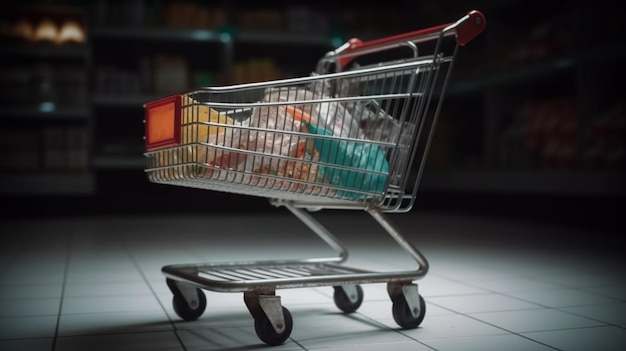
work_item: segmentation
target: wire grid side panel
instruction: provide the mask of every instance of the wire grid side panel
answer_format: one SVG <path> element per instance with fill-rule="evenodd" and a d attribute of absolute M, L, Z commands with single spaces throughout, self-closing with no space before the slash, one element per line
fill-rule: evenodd
<path fill-rule="evenodd" d="M 408 67 L 351 73 L 347 75 L 323 76 L 289 85 L 261 85 L 244 91 L 248 101 L 237 101 L 239 91 L 232 91 L 215 98 L 216 94 L 204 94 L 204 102 L 201 94 L 187 95 L 182 108 L 182 146 L 148 153 L 150 179 L 157 182 L 270 197 L 291 199 L 314 198 L 360 201 L 382 200 L 390 188 L 394 197 L 403 192 L 404 179 L 415 129 L 419 122 L 417 109 L 428 87 L 423 78 L 430 70 L 428 65 L 418 64 Z M 260 100 L 249 102 L 251 96 L 260 96 Z"/>

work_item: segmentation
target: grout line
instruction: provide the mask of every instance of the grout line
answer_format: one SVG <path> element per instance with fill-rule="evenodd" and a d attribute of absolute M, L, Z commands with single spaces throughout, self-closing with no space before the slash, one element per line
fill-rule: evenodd
<path fill-rule="evenodd" d="M 150 283 L 142 269 L 140 267 L 135 257 L 132 253 L 131 249 L 128 247 L 128 243 L 124 241 L 124 248 L 127 254 L 135 267 L 139 272 L 144 282 L 148 287 L 152 294 L 155 298 L 160 306 L 167 317 L 169 322 L 172 327 L 172 330 L 183 350 L 186 351 L 187 349 L 184 343 L 179 334 L 174 321 L 170 317 L 165 307 L 162 303 L 157 294 Z"/>
<path fill-rule="evenodd" d="M 512 295 L 506 292 L 497 291 L 492 289 L 489 289 L 456 279 L 449 278 L 450 280 L 465 284 L 472 287 L 483 289 L 488 294 L 494 294 L 503 296 L 536 305 L 538 308 L 526 309 L 523 310 L 530 310 L 545 309 L 558 311 L 567 314 L 578 317 L 621 328 L 624 328 L 617 324 L 608 322 L 580 314 L 564 310 L 564 308 L 581 307 L 581 305 L 555 306 L 544 305 L 544 304 Z M 593 295 L 605 297 L 612 299 L 614 299 L 616 304 L 622 302 L 621 300 L 608 296 L 609 297 L 596 293 L 587 291 L 585 287 L 573 287 L 557 284 L 560 287 L 558 287 L 544 291 L 572 290 L 577 291 L 585 291 Z M 542 279 L 538 279 L 527 275 L 522 275 L 520 277 L 532 279 L 542 282 L 553 284 L 555 283 Z M 465 314 L 451 310 L 443 306 L 432 303 L 441 308 L 463 315 Z M 603 306 L 607 304 L 593 304 L 591 305 L 583 305 L 586 306 Z M 523 311 L 521 310 L 506 310 L 504 311 L 491 311 L 494 312 Z M 473 294 L 460 294 L 453 296 L 475 295 Z M 473 317 L 466 315 L 471 318 Z"/>
<path fill-rule="evenodd" d="M 464 314 L 460 314 L 462 315 L 469 318 L 482 323 L 493 326 L 493 327 L 506 331 L 512 335 L 516 335 L 517 336 L 536 343 L 547 347 L 556 350 L 561 351 L 561 350 L 557 348 L 552 346 L 530 338 L 520 333 L 514 332 L 506 329 L 502 327 L 479 319 L 470 315 Z M 574 329 L 578 329 L 580 328 L 576 328 Z"/>
<path fill-rule="evenodd" d="M 54 336 L 52 344 L 52 351 L 56 350 L 56 344 L 58 339 L 58 335 L 60 326 L 60 321 L 62 313 L 64 299 L 65 297 L 65 293 L 68 276 L 69 269 L 69 265 L 72 246 L 72 236 L 68 234 L 66 245 L 65 260 L 64 265 L 63 280 L 61 290 L 59 306 L 56 323 Z"/>
<path fill-rule="evenodd" d="M 409 335 L 408 335 L 402 332 L 405 330 L 400 327 L 391 327 L 385 324 L 380 322 L 375 319 L 361 313 L 357 310 L 354 314 L 358 314 L 362 317 L 376 323 L 377 324 L 383 327 L 389 331 L 395 332 L 395 333 L 407 338 L 408 339 L 414 341 L 419 344 L 423 346 L 436 351 L 434 348 Z"/>
<path fill-rule="evenodd" d="M 296 340 L 294 339 L 290 336 L 289 339 L 290 340 L 295 344 L 300 347 L 301 347 L 303 351 L 309 351 L 309 350 Z"/>
<path fill-rule="evenodd" d="M 509 336 L 510 335 L 515 335 L 547 347 L 551 349 L 558 350 L 559 349 L 549 345 L 530 338 L 520 333 L 509 330 L 501 326 L 490 323 L 468 314 L 459 312 L 451 309 L 444 306 L 439 305 L 435 303 L 429 302 L 431 304 L 438 307 L 449 311 L 454 313 L 454 314 L 469 318 L 476 321 L 493 327 L 507 332 Z M 521 310 L 508 310 L 511 311 L 523 311 Z M 544 308 L 537 308 L 540 309 L 546 309 Z M 578 328 L 572 328 L 575 329 L 580 329 Z M 534 308 L 530 310 L 535 310 Z M 414 339 L 415 340 L 419 342 L 418 340 Z M 551 308 L 546 308 L 549 309 Z"/>

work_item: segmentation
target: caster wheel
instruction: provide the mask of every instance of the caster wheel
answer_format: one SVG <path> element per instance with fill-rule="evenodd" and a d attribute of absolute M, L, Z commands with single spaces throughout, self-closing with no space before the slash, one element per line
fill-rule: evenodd
<path fill-rule="evenodd" d="M 353 303 L 348 297 L 344 289 L 338 286 L 334 288 L 334 293 L 333 297 L 336 305 L 340 310 L 346 313 L 352 313 L 356 311 L 361 305 L 363 301 L 364 295 L 362 287 L 359 285 L 355 285 L 356 290 L 357 298 Z"/>
<path fill-rule="evenodd" d="M 392 309 L 393 318 L 398 325 L 405 329 L 413 329 L 418 327 L 424 319 L 426 311 L 426 306 L 423 297 L 419 294 L 419 300 L 420 310 L 420 314 L 414 317 L 411 312 L 409 306 L 404 298 L 398 299 L 393 302 Z"/>
<path fill-rule="evenodd" d="M 277 333 L 267 316 L 263 315 L 255 319 L 255 331 L 259 339 L 269 345 L 274 346 L 282 344 L 288 339 L 292 331 L 293 326 L 293 322 L 291 314 L 287 308 L 282 307 L 284 317 L 285 327 L 282 333 Z"/>
<path fill-rule="evenodd" d="M 203 292 L 199 289 L 197 289 L 198 295 L 198 306 L 192 308 L 187 302 L 182 295 L 175 294 L 173 297 L 173 308 L 177 315 L 181 318 L 187 321 L 192 321 L 198 319 L 204 312 L 206 308 L 206 298 Z"/>
<path fill-rule="evenodd" d="M 184 296 L 180 289 L 173 280 L 169 278 L 165 281 L 173 294 L 172 306 L 175 312 L 182 320 L 190 321 L 198 319 L 204 312 L 207 304 L 206 297 L 202 290 L 198 288 L 190 288 L 194 289 L 197 296 L 197 306 L 190 306 Z"/>

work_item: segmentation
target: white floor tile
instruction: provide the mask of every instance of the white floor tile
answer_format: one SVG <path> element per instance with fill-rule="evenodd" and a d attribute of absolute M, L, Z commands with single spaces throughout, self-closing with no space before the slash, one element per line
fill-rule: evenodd
<path fill-rule="evenodd" d="M 570 307 L 601 304 L 614 304 L 620 301 L 619 300 L 594 293 L 586 291 L 582 291 L 577 289 L 555 289 L 557 290 L 539 291 L 515 292 L 508 293 L 509 295 L 540 305 L 548 307 Z"/>
<path fill-rule="evenodd" d="M 364 301 L 355 313 L 357 313 L 366 317 L 376 320 L 382 319 L 386 319 L 392 316 L 392 304 L 389 298 L 388 300 Z"/>
<path fill-rule="evenodd" d="M 226 292 L 228 293 L 220 292 L 208 291 L 201 289 L 202 293 L 205 295 L 207 302 L 207 310 L 210 310 L 214 308 L 236 308 L 245 307 L 243 296 L 243 293 L 237 292 Z M 165 307 L 168 312 L 172 311 L 173 300 L 173 296 L 172 292 L 168 290 L 157 294 L 159 302 Z"/>
<path fill-rule="evenodd" d="M 597 321 L 622 327 L 626 327 L 626 303 L 620 303 L 616 304 L 610 304 L 596 305 L 573 307 L 561 308 L 561 310 L 580 316 L 586 317 Z"/>
<path fill-rule="evenodd" d="M 530 333 L 523 333 L 524 336 L 560 350 L 567 351 L 586 351 L 590 350 L 599 351 L 623 351 L 626 344 L 626 329 L 609 326 L 602 326 L 604 327 L 570 329 L 547 331 L 541 331 Z"/>
<path fill-rule="evenodd" d="M 0 339 L 42 338 L 54 337 L 58 317 L 55 315 L 50 315 L 46 316 L 34 316 L 12 317 L 6 317 L 0 318 Z"/>
<path fill-rule="evenodd" d="M 408 341 L 407 337 L 387 327 L 379 322 L 355 313 L 351 314 L 345 314 L 332 306 L 319 306 L 315 308 L 299 308 L 291 310 L 294 325 L 291 337 L 306 349 L 325 348 L 354 345 L 355 344 L 389 343 L 404 342 Z"/>
<path fill-rule="evenodd" d="M 71 297 L 86 297 L 109 296 L 136 295 L 147 295 L 152 293 L 150 288 L 144 281 L 118 282 L 99 282 L 87 283 L 83 282 L 79 283 L 68 283 L 65 288 L 64 295 L 66 298 Z"/>
<path fill-rule="evenodd" d="M 243 306 L 224 308 L 226 307 L 207 307 L 207 309 L 197 320 L 191 321 L 185 321 L 173 313 L 175 312 L 168 313 L 176 328 L 180 330 L 197 329 L 216 329 L 238 327 L 244 327 L 254 329 L 254 320 L 246 307 L 242 305 Z"/>
<path fill-rule="evenodd" d="M 471 316 L 477 319 L 512 332 L 520 333 L 525 332 L 533 332 L 545 330 L 552 330 L 601 326 L 605 324 L 603 323 L 554 309 L 536 309 L 530 310 L 507 311 L 486 313 L 474 313 Z"/>
<path fill-rule="evenodd" d="M 376 283 L 374 284 L 360 284 L 363 290 L 364 294 L 364 301 L 389 301 L 390 299 L 387 290 L 387 283 Z M 330 295 L 335 292 L 331 289 L 323 289 L 324 293 L 328 293 Z"/>
<path fill-rule="evenodd" d="M 64 298 L 62 312 L 64 314 L 87 313 L 112 312 L 135 311 L 157 311 L 162 310 L 161 306 L 153 295 L 125 295 L 121 296 L 108 296 L 86 297 L 70 297 Z"/>
<path fill-rule="evenodd" d="M 512 310 L 533 309 L 541 307 L 532 303 L 508 296 L 497 294 L 474 294 L 472 295 L 466 295 L 439 297 L 432 297 L 428 299 L 431 303 L 458 313 L 463 313 L 463 314 L 480 312 L 501 311 Z"/>
<path fill-rule="evenodd" d="M 333 286 L 329 286 L 325 287 L 305 288 L 283 289 L 276 290 L 276 295 L 280 296 L 283 305 L 310 304 L 322 304 L 326 303 L 335 306 L 332 298 L 334 291 Z"/>
<path fill-rule="evenodd" d="M 170 331 L 166 332 L 157 332 L 129 333 L 121 334 L 110 334 L 81 336 L 61 337 L 57 338 L 54 350 L 59 351 L 82 351 L 86 350 L 95 351 L 109 351 L 113 350 L 120 351 L 172 351 L 185 350 L 182 346 L 174 333 Z"/>
<path fill-rule="evenodd" d="M 352 345 L 343 345 L 335 347 L 331 346 L 330 347 L 326 346 L 309 348 L 308 350 L 333 351 L 378 351 L 382 350 L 395 351 L 432 351 L 432 348 L 429 347 L 414 341 L 400 342 L 377 343 L 365 344 L 361 344 L 357 341 Z"/>
<path fill-rule="evenodd" d="M 298 327 L 296 324 L 292 333 L 292 338 L 306 349 L 329 348 L 336 348 L 357 345 L 367 345 L 378 344 L 401 343 L 410 340 L 405 336 L 380 326 L 375 326 L 363 321 L 356 321 L 364 325 L 363 327 L 351 325 L 341 321 L 341 325 L 332 324 L 328 327 L 320 327 L 316 324 Z"/>
<path fill-rule="evenodd" d="M 89 335 L 102 334 L 119 334 L 124 333 L 153 331 L 172 330 L 173 327 L 167 315 L 162 311 L 134 311 L 130 312 L 87 313 L 75 314 L 64 314 L 60 316 L 58 334 L 62 336 Z"/>
<path fill-rule="evenodd" d="M 427 274 L 427 276 L 422 280 L 418 282 L 419 292 L 425 297 L 434 297 L 456 295 L 479 294 L 489 292 L 486 290 L 479 287 L 470 285 L 466 283 L 452 280 L 436 276 L 433 274 Z M 468 279 L 467 281 L 472 281 Z"/>
<path fill-rule="evenodd" d="M 90 255 L 89 259 L 82 259 L 80 260 L 72 259 L 68 267 L 67 272 L 69 276 L 97 276 L 106 275 L 111 272 L 126 273 L 130 272 L 135 273 L 138 271 L 134 263 L 128 258 L 123 256 L 119 258 L 113 258 L 95 259 Z"/>
<path fill-rule="evenodd" d="M 596 293 L 600 295 L 617 299 L 623 302 L 626 302 L 626 282 L 617 282 L 616 284 L 597 286 L 586 288 L 580 290 Z"/>
<path fill-rule="evenodd" d="M 466 316 L 454 314 L 454 315 L 427 316 L 419 327 L 415 329 L 399 329 L 398 331 L 416 340 L 424 341 L 428 339 L 443 338 L 465 337 L 470 336 L 483 336 L 509 334 L 506 331 L 488 324 L 471 318 Z"/>
<path fill-rule="evenodd" d="M 552 347 L 545 346 L 538 342 L 516 335 L 497 335 L 479 336 L 455 338 L 428 339 L 421 342 L 438 351 L 500 351 L 504 350 L 511 351 L 555 351 Z"/>
<path fill-rule="evenodd" d="M 101 267 L 100 271 L 91 271 L 69 272 L 66 280 L 67 284 L 83 284 L 100 283 L 104 282 L 109 283 L 140 283 L 144 282 L 144 278 L 135 267 L 127 267 L 118 270 L 112 267 Z"/>
<path fill-rule="evenodd" d="M 178 334 L 187 351 L 213 351 L 236 350 L 247 350 L 264 349 L 268 346 L 258 338 L 253 327 L 245 326 L 240 327 L 227 327 L 214 329 L 210 328 L 186 330 L 179 330 Z M 302 350 L 304 349 L 292 340 L 288 339 L 284 344 L 271 347 L 271 350 L 281 351 Z"/>
<path fill-rule="evenodd" d="M 5 284 L 14 284 L 18 285 L 37 284 L 51 285 L 63 283 L 64 279 L 64 271 L 61 269 L 50 270 L 46 271 L 45 269 L 38 270 L 38 269 L 9 269 L 0 273 L 0 280 Z M 46 266 L 46 262 L 38 264 L 42 266 Z"/>
<path fill-rule="evenodd" d="M 359 314 L 377 321 L 384 321 L 393 318 L 392 308 L 393 304 L 390 300 L 388 301 L 365 301 L 356 312 Z M 430 317 L 455 314 L 455 313 L 437 306 L 429 303 L 427 298 L 425 299 L 426 305 L 426 310 L 425 321 L 427 321 Z M 399 326 L 392 320 L 393 324 L 386 324 L 392 328 L 396 328 Z"/>
<path fill-rule="evenodd" d="M 47 298 L 43 299 L 6 299 L 0 300 L 0 317 L 38 316 L 49 315 L 58 315 L 60 307 L 61 299 L 59 298 Z"/>
<path fill-rule="evenodd" d="M 481 257 L 481 255 L 476 253 L 468 253 L 464 250 L 457 252 L 455 248 L 451 248 L 450 251 L 439 256 L 438 263 L 430 262 L 430 270 L 428 274 L 448 279 L 451 281 L 464 282 L 470 282 L 499 279 L 511 277 L 509 273 L 494 268 L 498 264 L 488 263 L 476 263 L 477 258 L 474 255 Z M 476 285 L 475 289 L 480 289 Z"/>
<path fill-rule="evenodd" d="M 474 285 L 491 292 L 508 293 L 524 293 L 540 291 L 547 291 L 559 289 L 563 289 L 563 286 L 552 283 L 539 280 L 535 278 L 514 276 L 512 277 L 507 277 L 498 279 L 477 281 L 471 283 Z"/>
<path fill-rule="evenodd" d="M 60 299 L 62 295 L 63 283 L 44 284 L 40 284 L 36 282 L 32 282 L 27 284 L 12 284 L 14 285 L 4 284 L 0 285 L 0 300 L 11 299 L 9 300 L 18 299 Z"/>
<path fill-rule="evenodd" d="M 618 284 L 623 281 L 620 272 L 610 271 L 597 268 L 592 261 L 589 263 L 593 268 L 586 267 L 588 270 L 578 270 L 572 267 L 567 266 L 571 260 L 562 262 L 558 268 L 550 267 L 546 267 L 545 271 L 538 270 L 536 274 L 541 276 L 541 279 L 544 279 L 553 283 L 572 288 L 585 288 Z"/>
<path fill-rule="evenodd" d="M 37 351 L 52 350 L 53 346 L 54 338 L 42 338 L 36 337 L 38 338 L 17 339 L 5 340 L 0 340 L 0 350 L 5 350 L 9 351 L 13 350 L 26 351 Z"/>

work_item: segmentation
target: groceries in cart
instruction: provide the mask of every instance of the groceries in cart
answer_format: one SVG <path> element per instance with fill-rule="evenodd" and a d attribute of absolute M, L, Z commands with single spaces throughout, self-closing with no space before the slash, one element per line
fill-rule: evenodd
<path fill-rule="evenodd" d="M 266 189 L 278 189 L 296 192 L 319 193 L 330 191 L 326 188 L 306 184 L 307 181 L 313 183 L 319 182 L 317 164 L 311 161 L 318 160 L 318 155 L 310 142 L 307 138 L 288 132 L 306 132 L 305 127 L 286 112 L 285 106 L 260 106 L 252 109 L 252 114 L 247 124 L 249 128 L 243 131 L 248 140 L 247 149 L 254 152 L 248 155 L 248 159 L 244 166 L 245 175 L 252 174 L 245 182 Z"/>
<path fill-rule="evenodd" d="M 219 104 L 203 103 L 191 93 L 178 95 L 179 103 L 181 126 L 180 145 L 159 151 L 156 166 L 162 169 L 154 176 L 169 179 L 203 179 L 245 185 L 260 189 L 285 191 L 316 196 L 351 199 L 364 199 L 381 195 L 385 189 L 389 172 L 388 155 L 375 141 L 395 142 L 400 130 L 400 124 L 380 108 L 374 99 L 340 101 L 335 99 L 342 94 L 349 96 L 352 85 L 345 80 L 333 97 L 327 95 L 331 90 L 330 83 L 322 79 L 314 79 L 311 83 L 296 87 L 270 87 L 262 90 L 262 96 L 247 107 L 220 109 Z"/>
<path fill-rule="evenodd" d="M 383 191 L 388 170 L 388 165 L 385 154 L 376 145 L 360 143 L 338 139 L 323 139 L 315 138 L 314 146 L 320 160 L 326 164 L 350 167 L 359 170 L 369 170 L 382 173 L 372 174 L 351 170 L 338 169 L 331 166 L 321 167 L 320 170 L 331 184 L 354 189 Z M 292 116 L 296 116 L 303 121 L 311 133 L 320 135 L 333 136 L 333 132 L 314 122 L 310 115 L 296 108 L 288 107 L 291 111 Z M 351 192 L 341 195 L 355 197 L 359 197 L 358 193 Z M 369 187 L 369 189 L 363 188 L 363 186 Z"/>

